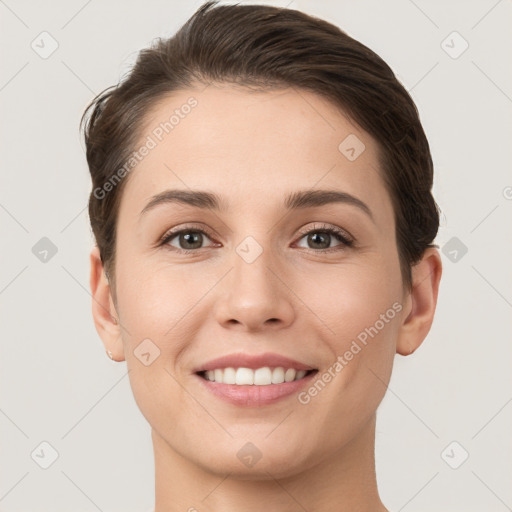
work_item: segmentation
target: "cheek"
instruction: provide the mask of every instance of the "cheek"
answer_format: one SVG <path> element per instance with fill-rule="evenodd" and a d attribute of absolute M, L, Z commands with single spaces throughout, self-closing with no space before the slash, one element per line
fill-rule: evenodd
<path fill-rule="evenodd" d="M 337 267 L 326 268 L 324 273 L 317 273 L 306 280 L 302 280 L 303 286 L 302 296 L 306 297 L 305 302 L 310 308 L 324 323 L 334 338 L 342 343 L 357 336 L 376 323 L 379 330 L 388 331 L 391 323 L 396 323 L 395 319 L 398 307 L 393 308 L 393 303 L 401 301 L 401 281 L 398 268 L 391 271 L 386 267 L 385 262 L 376 262 L 372 265 L 355 263 Z M 381 315 L 385 316 L 381 322 Z"/>
<path fill-rule="evenodd" d="M 117 266 L 118 301 L 121 321 L 125 328 L 122 333 L 122 338 L 131 387 L 134 398 L 141 412 L 150 424 L 155 425 L 161 415 L 162 407 L 170 408 L 174 414 L 173 404 L 179 403 L 183 409 L 179 414 L 185 414 L 191 402 L 179 384 L 175 363 L 190 342 L 185 333 L 190 334 L 190 322 L 195 313 L 194 305 L 198 299 L 198 290 L 193 286 L 187 286 L 187 282 L 182 273 L 162 268 L 149 268 L 142 262 L 126 259 Z M 167 420 L 177 415 L 167 415 L 166 431 L 172 434 L 176 426 L 174 422 Z M 167 397 L 173 397 L 170 403 Z"/>
<path fill-rule="evenodd" d="M 384 396 L 393 366 L 396 340 L 400 324 L 402 306 L 400 302 L 399 288 L 386 287 L 382 281 L 371 275 L 357 279 L 352 272 L 350 277 L 329 285 L 329 306 L 320 311 L 324 314 L 331 313 L 325 320 L 330 329 L 322 338 L 323 345 L 318 348 L 327 354 L 326 347 L 330 356 L 310 388 L 300 398 L 316 420 L 325 425 L 327 430 L 332 432 L 332 439 L 340 441 L 339 422 L 345 422 L 347 429 L 343 434 L 348 439 L 375 411 Z"/>
<path fill-rule="evenodd" d="M 127 260 L 118 264 L 118 298 L 120 313 L 128 331 L 163 341 L 163 337 L 169 336 L 177 322 L 190 310 L 201 295 L 201 280 L 192 281 L 179 269 L 151 267 L 142 260 L 127 261 Z"/>
<path fill-rule="evenodd" d="M 380 265 L 349 266 L 329 271 L 324 278 L 317 275 L 314 280 L 306 284 L 310 290 L 307 301 L 309 307 L 322 321 L 324 334 L 321 339 L 324 345 L 317 347 L 325 352 L 326 345 L 331 359 L 326 364 L 336 376 L 332 390 L 345 395 L 350 402 L 350 396 L 380 397 L 386 387 L 380 380 L 387 382 L 391 373 L 401 319 L 402 303 L 400 275 L 395 271 L 386 273 L 384 264 Z M 339 364 L 335 368 L 331 367 L 337 360 Z"/>

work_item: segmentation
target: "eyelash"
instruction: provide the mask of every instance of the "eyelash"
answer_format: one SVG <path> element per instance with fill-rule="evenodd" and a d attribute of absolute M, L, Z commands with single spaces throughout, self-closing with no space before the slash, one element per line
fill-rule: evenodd
<path fill-rule="evenodd" d="M 311 251 L 315 253 L 323 253 L 334 252 L 348 248 L 354 247 L 354 241 L 344 230 L 327 225 L 321 224 L 300 233 L 299 240 L 312 233 L 326 233 L 334 236 L 342 245 L 324 249 L 316 249 L 306 248 L 307 251 Z M 169 250 L 178 252 L 182 254 L 189 254 L 196 253 L 200 250 L 205 248 L 193 249 L 181 249 L 168 245 L 169 242 L 178 235 L 189 232 L 205 234 L 204 235 L 211 239 L 215 238 L 206 230 L 197 228 L 193 226 L 189 226 L 175 231 L 166 232 L 160 240 L 159 246 L 166 246 Z"/>

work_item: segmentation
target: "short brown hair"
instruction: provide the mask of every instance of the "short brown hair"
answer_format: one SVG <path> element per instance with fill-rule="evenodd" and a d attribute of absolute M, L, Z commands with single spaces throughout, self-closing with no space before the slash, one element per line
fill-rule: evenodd
<path fill-rule="evenodd" d="M 225 83 L 264 90 L 268 89 L 293 87 L 311 91 L 327 99 L 376 139 L 379 148 L 381 171 L 393 204 L 396 227 L 396 239 L 403 283 L 409 290 L 412 285 L 411 266 L 419 262 L 426 248 L 431 247 L 439 227 L 439 209 L 431 193 L 433 182 L 433 165 L 428 143 L 414 102 L 388 65 L 374 52 L 332 24 L 296 10 L 260 5 L 217 5 L 217 1 L 208 1 L 188 20 L 174 36 L 167 39 L 158 38 L 151 47 L 141 50 L 131 71 L 118 85 L 108 88 L 93 99 L 84 113 L 80 125 L 84 130 L 87 158 L 93 186 L 89 201 L 89 212 L 91 225 L 107 276 L 114 279 L 114 269 L 117 216 L 125 178 L 104 197 L 98 198 L 94 191 L 102 187 L 127 160 L 141 134 L 145 114 L 157 101 L 170 93 L 198 84 Z"/>

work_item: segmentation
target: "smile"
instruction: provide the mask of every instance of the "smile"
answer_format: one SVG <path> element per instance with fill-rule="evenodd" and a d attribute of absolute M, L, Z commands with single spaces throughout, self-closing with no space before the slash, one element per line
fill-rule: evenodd
<path fill-rule="evenodd" d="M 311 381 L 318 370 L 305 370 L 285 369 L 281 367 L 272 368 L 264 367 L 253 370 L 241 367 L 236 369 L 232 368 L 219 369 L 200 372 L 194 374 L 201 386 L 211 395 L 227 403 L 241 407 L 258 407 L 267 406 L 283 400 L 299 393 L 301 389 L 311 385 Z M 209 380 L 208 375 L 214 379 Z"/>
<path fill-rule="evenodd" d="M 243 385 L 266 386 L 301 380 L 307 375 L 316 370 L 297 370 L 293 368 L 289 368 L 279 367 L 271 368 L 267 366 L 255 369 L 242 367 L 236 368 L 229 367 L 224 369 L 220 368 L 199 373 L 202 377 L 212 382 L 223 384 L 237 385 L 238 386 Z"/>

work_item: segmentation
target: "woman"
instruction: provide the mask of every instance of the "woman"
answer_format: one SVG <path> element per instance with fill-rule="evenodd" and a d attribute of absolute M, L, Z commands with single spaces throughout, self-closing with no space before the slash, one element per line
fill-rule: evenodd
<path fill-rule="evenodd" d="M 411 355 L 427 336 L 433 320 L 442 270 L 440 254 L 433 243 L 439 226 L 439 211 L 432 195 L 433 168 L 429 147 L 413 101 L 381 57 L 331 24 L 297 11 L 257 5 L 219 5 L 209 1 L 172 37 L 141 51 L 133 70 L 117 87 L 105 90 L 90 105 L 83 117 L 88 162 L 93 185 L 88 207 L 96 244 L 90 255 L 94 323 L 111 359 L 126 362 L 136 403 L 151 426 L 155 460 L 155 511 L 296 511 L 387 511 L 377 490 L 374 455 L 376 411 L 390 378 L 395 354 Z"/>

